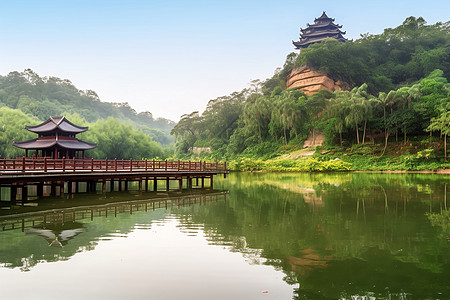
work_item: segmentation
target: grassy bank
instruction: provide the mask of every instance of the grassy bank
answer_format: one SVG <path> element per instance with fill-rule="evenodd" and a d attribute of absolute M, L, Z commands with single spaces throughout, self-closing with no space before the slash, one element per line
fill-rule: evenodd
<path fill-rule="evenodd" d="M 400 144 L 391 146 L 386 152 L 380 145 L 368 144 L 364 145 L 358 145 L 351 148 L 333 147 L 318 147 L 305 152 L 301 155 L 284 155 L 271 159 L 265 160 L 247 157 L 234 159 L 229 162 L 229 168 L 233 170 L 244 171 L 271 171 L 316 172 L 357 171 L 418 171 L 431 170 L 450 169 L 450 162 L 445 162 L 443 157 L 436 154 L 439 150 L 437 145 L 429 145 L 429 147 L 423 147 L 413 144 Z"/>

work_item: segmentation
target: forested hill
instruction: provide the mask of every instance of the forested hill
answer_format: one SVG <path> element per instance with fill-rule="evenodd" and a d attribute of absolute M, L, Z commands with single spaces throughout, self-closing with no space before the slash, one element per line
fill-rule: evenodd
<path fill-rule="evenodd" d="M 72 84 L 70 80 L 53 77 L 41 77 L 30 69 L 20 72 L 14 71 L 5 76 L 0 76 L 0 107 L 5 106 L 15 109 L 19 109 L 25 113 L 32 115 L 43 121 L 47 119 L 51 116 L 59 116 L 67 113 L 72 114 L 77 113 L 87 121 L 91 123 L 101 119 L 106 119 L 110 117 L 124 121 L 139 130 L 152 137 L 153 140 L 162 144 L 168 144 L 172 142 L 172 138 L 169 133 L 176 123 L 166 119 L 159 118 L 155 119 L 150 112 L 146 112 L 138 113 L 130 107 L 128 103 L 116 103 L 102 102 L 94 91 L 90 90 L 84 91 L 78 89 Z"/>
<path fill-rule="evenodd" d="M 288 55 L 284 66 L 276 71 L 273 77 L 264 81 L 253 81 L 250 88 L 210 101 L 202 114 L 195 112 L 184 115 L 172 131 L 176 138 L 176 155 L 183 158 L 192 156 L 191 147 L 208 148 L 212 151 L 201 154 L 217 159 L 238 160 L 242 158 L 267 159 L 300 149 L 310 134 L 313 138 L 317 129 L 324 134 L 324 147 L 337 148 L 337 153 L 349 153 L 349 149 L 357 148 L 369 143 L 374 146 L 374 150 L 366 150 L 376 156 L 376 161 L 395 147 L 387 147 L 392 144 L 399 148 L 399 153 L 387 153 L 398 158 L 400 154 L 410 155 L 401 160 L 410 162 L 432 157 L 439 163 L 447 157 L 446 139 L 450 132 L 450 35 L 450 22 L 428 25 L 423 18 L 409 17 L 399 26 L 378 35 L 363 34 L 360 39 L 343 43 L 330 39 L 314 44 L 303 50 L 301 54 L 292 53 Z M 337 80 L 341 80 L 349 86 L 347 90 L 333 92 L 322 90 L 311 97 L 296 89 L 286 89 L 286 78 L 294 67 L 305 65 L 326 74 Z M 386 159 L 386 165 L 393 164 Z M 343 161 L 347 158 L 339 156 Z"/>
<path fill-rule="evenodd" d="M 300 56 L 295 61 L 295 66 L 306 65 L 329 75 L 336 80 L 340 80 L 354 87 L 367 83 L 370 93 L 387 92 L 395 88 L 413 83 L 425 77 L 436 69 L 442 70 L 446 79 L 450 81 L 450 22 L 440 22 L 430 25 L 421 17 L 409 17 L 402 24 L 395 28 L 386 28 L 382 34 L 374 35 L 368 33 L 362 34 L 360 39 L 343 43 L 333 39 L 328 39 L 321 43 L 316 43 L 303 50 Z"/>

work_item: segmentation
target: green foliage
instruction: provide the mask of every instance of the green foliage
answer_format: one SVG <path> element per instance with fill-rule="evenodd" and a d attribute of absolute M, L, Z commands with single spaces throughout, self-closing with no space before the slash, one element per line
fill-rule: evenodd
<path fill-rule="evenodd" d="M 36 124 L 39 122 L 36 118 L 26 114 L 19 110 L 11 109 L 7 107 L 0 107 L 0 158 L 13 158 L 20 157 L 24 155 L 24 150 L 13 146 L 13 141 L 22 141 L 31 139 L 36 137 L 36 134 L 30 132 L 25 129 L 25 125 L 29 125 Z"/>
<path fill-rule="evenodd" d="M 258 159 L 244 158 L 240 160 L 232 161 L 228 166 L 231 170 L 242 171 L 262 171 L 260 170 L 278 172 L 331 172 L 348 171 L 352 169 L 352 164 L 341 160 L 332 160 L 324 161 L 317 158 L 307 158 L 298 160 L 290 159 L 277 159 L 265 161 Z"/>
<path fill-rule="evenodd" d="M 111 159 L 117 158 L 120 159 L 136 159 L 153 158 L 159 156 L 163 156 L 163 152 L 161 146 L 155 142 L 141 131 L 134 130 L 131 125 L 128 125 L 112 118 L 108 118 L 107 120 L 100 120 L 92 124 L 87 132 L 81 134 L 80 137 L 88 141 L 97 143 L 98 146 L 89 153 L 93 157 L 98 159 L 107 157 Z"/>
<path fill-rule="evenodd" d="M 359 40 L 342 43 L 331 38 L 310 46 L 299 56 L 294 53 L 289 54 L 282 69 L 277 69 L 273 77 L 264 81 L 255 80 L 251 82 L 249 88 L 237 93 L 211 100 L 203 114 L 196 112 L 184 116 L 172 131 L 177 140 L 176 155 L 183 158 L 193 156 L 189 149 L 194 146 L 211 147 L 211 154 L 202 154 L 204 158 L 240 160 L 246 158 L 267 160 L 288 152 L 300 149 L 309 135 L 316 137 L 319 131 L 325 135 L 324 146 L 350 147 L 354 157 L 341 157 L 352 164 L 352 169 L 366 169 L 370 168 L 378 170 L 399 169 L 415 170 L 425 167 L 443 167 L 440 161 L 443 153 L 446 159 L 445 141 L 448 134 L 450 87 L 447 81 L 450 69 L 448 61 L 450 23 L 429 25 L 421 18 L 410 17 L 401 25 L 393 29 L 386 29 L 382 35 L 365 35 Z M 351 89 L 333 92 L 322 90 L 309 97 L 296 89 L 285 90 L 285 79 L 294 67 L 303 65 L 310 66 L 348 84 Z M 394 161 L 390 161 L 389 147 L 403 142 L 403 148 L 412 140 L 424 139 L 428 132 L 437 131 L 443 135 L 444 151 L 439 147 L 434 147 L 434 156 L 424 162 L 415 154 L 398 153 L 394 155 Z M 333 170 L 333 165 L 324 165 L 322 157 L 319 163 L 312 161 L 298 167 L 299 170 Z M 385 145 L 376 154 L 364 147 L 359 148 L 352 145 L 365 145 L 369 143 Z M 420 151 L 431 145 L 420 145 Z M 359 158 L 363 155 L 371 156 L 367 158 Z M 404 161 L 397 160 L 400 155 Z M 315 157 L 321 157 L 319 152 Z"/>
<path fill-rule="evenodd" d="M 160 144 L 152 141 L 151 137 L 116 119 L 110 118 L 106 120 L 99 120 L 93 124 L 89 123 L 78 114 L 66 114 L 67 118 L 78 125 L 85 126 L 89 126 L 89 130 L 76 136 L 83 140 L 97 143 L 97 148 L 87 151 L 86 156 L 98 159 L 113 158 L 124 159 L 137 159 L 161 157 L 167 156 L 171 151 L 167 149 L 163 150 Z M 24 114 L 22 111 L 5 107 L 0 107 L 0 157 L 5 158 L 23 157 L 25 151 L 12 145 L 13 141 L 22 141 L 37 138 L 36 134 L 26 130 L 24 125 L 32 125 L 39 124 L 41 121 L 34 117 Z"/>
<path fill-rule="evenodd" d="M 253 171 L 262 170 L 264 166 L 264 164 L 262 160 L 258 160 L 247 158 L 245 158 L 240 161 L 239 166 L 240 169 L 238 170 L 245 171 Z"/>
<path fill-rule="evenodd" d="M 436 68 L 443 69 L 446 78 L 450 79 L 450 38 L 449 23 L 438 23 L 428 26 L 423 18 L 408 17 L 399 27 L 385 29 L 384 33 L 377 35 L 366 34 L 360 39 L 343 43 L 337 41 L 333 39 L 328 39 L 320 43 L 313 44 L 303 50 L 301 55 L 296 59 L 295 66 L 307 65 L 330 75 L 334 78 L 345 82 L 352 86 L 357 86 L 367 83 L 370 91 L 374 93 L 381 91 L 386 92 L 394 88 L 394 84 L 411 83 L 424 77 Z"/>
<path fill-rule="evenodd" d="M 146 112 L 138 113 L 130 107 L 128 103 L 114 103 L 102 102 L 94 91 L 89 90 L 85 91 L 79 90 L 68 80 L 54 77 L 41 77 L 29 68 L 21 72 L 12 72 L 5 76 L 0 76 L 0 106 L 5 106 L 15 109 L 19 109 L 25 113 L 33 116 L 42 121 L 46 120 L 51 116 L 59 116 L 67 113 L 71 114 L 76 113 L 89 122 L 93 122 L 110 117 L 127 122 L 162 144 L 169 144 L 173 142 L 169 134 L 175 123 L 165 119 L 154 119 L 150 112 Z"/>

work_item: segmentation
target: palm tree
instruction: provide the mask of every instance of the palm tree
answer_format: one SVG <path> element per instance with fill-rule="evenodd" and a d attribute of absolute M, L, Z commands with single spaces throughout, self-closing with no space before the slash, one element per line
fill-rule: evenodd
<path fill-rule="evenodd" d="M 439 116 L 431 119 L 431 123 L 426 130 L 431 132 L 432 131 L 440 131 L 444 136 L 444 158 L 446 162 L 447 160 L 447 136 L 450 135 L 450 105 L 447 105 L 447 108 L 443 107 Z"/>

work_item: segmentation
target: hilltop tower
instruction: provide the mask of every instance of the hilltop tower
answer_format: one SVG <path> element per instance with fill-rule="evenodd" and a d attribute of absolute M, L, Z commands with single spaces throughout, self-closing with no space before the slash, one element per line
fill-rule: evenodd
<path fill-rule="evenodd" d="M 286 85 L 287 89 L 295 88 L 302 91 L 309 96 L 323 89 L 331 91 L 347 89 L 346 84 L 339 81 L 336 81 L 326 74 L 317 71 L 312 69 L 308 66 L 304 65 L 293 69 L 287 77 Z M 300 56 L 301 54 L 301 50 L 308 47 L 309 45 L 320 42 L 327 38 L 332 38 L 344 43 L 347 39 L 342 36 L 347 32 L 341 31 L 342 25 L 334 24 L 334 18 L 329 18 L 324 11 L 322 15 L 314 20 L 314 24 L 307 24 L 307 29 L 301 29 L 300 40 L 296 42 L 292 41 L 296 49 L 300 50 Z"/>
<path fill-rule="evenodd" d="M 346 32 L 341 31 L 342 25 L 334 24 L 334 18 L 329 18 L 324 10 L 322 15 L 314 20 L 314 24 L 307 24 L 307 29 L 300 29 L 300 40 L 296 42 L 292 41 L 295 47 L 301 51 L 302 48 L 305 48 L 314 43 L 318 43 L 327 38 L 332 38 L 342 42 L 345 42 L 347 39 L 342 36 L 346 34 Z"/>

